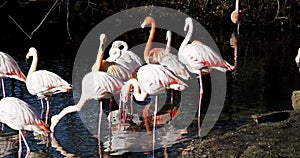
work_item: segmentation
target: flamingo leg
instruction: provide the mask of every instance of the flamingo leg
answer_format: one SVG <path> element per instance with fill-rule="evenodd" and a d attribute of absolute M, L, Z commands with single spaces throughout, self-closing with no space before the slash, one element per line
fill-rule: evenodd
<path fill-rule="evenodd" d="M 240 24 L 237 24 L 237 33 L 239 36 L 239 32 Z"/>
<path fill-rule="evenodd" d="M 110 99 L 109 107 L 109 111 L 110 115 L 108 116 L 110 116 L 109 121 L 109 130 L 111 127 L 111 123 L 112 115 L 111 111 L 112 113 L 112 108 L 113 104 L 112 106 L 113 100 L 112 96 Z M 121 101 L 121 96 L 120 99 Z"/>
<path fill-rule="evenodd" d="M 19 132 L 19 140 L 21 136 L 23 140 L 26 147 L 26 154 L 25 158 L 27 158 L 29 156 L 30 150 L 29 146 L 22 132 L 21 131 L 20 129 Z M 21 144 L 20 146 L 22 146 Z M 19 154 L 20 156 L 20 153 Z"/>
<path fill-rule="evenodd" d="M 3 94 L 3 98 L 5 98 L 5 96 L 6 98 L 5 93 L 4 81 L 5 80 L 1 79 L 2 85 Z M 2 122 L 2 132 L 4 129 L 4 124 Z"/>
<path fill-rule="evenodd" d="M 42 105 L 41 110 L 40 118 L 42 119 L 43 111 L 44 113 L 44 108 L 43 99 L 40 99 L 41 103 L 41 107 Z"/>
<path fill-rule="evenodd" d="M 201 133 L 200 121 L 201 111 L 201 105 L 203 93 L 203 89 L 202 78 L 202 74 L 200 71 L 198 78 L 199 76 L 199 88 L 200 86 L 199 90 L 200 88 L 199 95 L 199 100 L 198 115 L 198 135 L 199 137 L 201 136 L 200 132 Z"/>
<path fill-rule="evenodd" d="M 155 144 L 156 130 L 156 120 L 157 108 L 157 104 L 158 96 L 155 96 L 155 105 L 154 114 L 153 129 L 153 146 L 152 144 L 153 150 L 152 148 L 153 152 L 153 156 L 154 154 Z"/>
<path fill-rule="evenodd" d="M 102 106 L 102 101 L 100 101 L 100 110 L 99 115 L 98 130 L 98 147 L 99 157 L 102 158 L 102 153 L 101 142 L 101 136 L 100 138 L 101 131 L 101 127 L 102 115 L 103 111 Z"/>
<path fill-rule="evenodd" d="M 1 78 L 2 86 L 3 94 L 3 98 L 5 98 L 6 97 L 4 84 L 4 80 L 2 79 Z"/>
<path fill-rule="evenodd" d="M 46 97 L 47 107 L 46 113 L 45 124 L 47 124 L 49 112 L 50 110 L 50 98 L 48 97 Z"/>
<path fill-rule="evenodd" d="M 133 94 L 131 92 L 130 97 L 130 103 L 131 113 L 129 114 L 133 115 Z"/>
<path fill-rule="evenodd" d="M 19 129 L 19 144 L 18 157 L 21 158 L 22 150 L 22 143 L 21 132 Z"/>

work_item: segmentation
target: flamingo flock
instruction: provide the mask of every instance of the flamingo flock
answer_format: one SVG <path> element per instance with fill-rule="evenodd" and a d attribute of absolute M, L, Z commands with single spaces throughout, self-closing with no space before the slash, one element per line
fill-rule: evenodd
<path fill-rule="evenodd" d="M 189 86 L 184 82 L 191 79 L 190 73 L 197 74 L 199 79 L 199 94 L 198 117 L 199 137 L 200 135 L 200 115 L 202 95 L 203 95 L 202 75 L 210 73 L 211 69 L 215 69 L 224 72 L 233 70 L 234 66 L 231 65 L 212 49 L 200 41 L 196 40 L 189 44 L 193 31 L 193 23 L 191 18 L 186 19 L 183 29 L 188 33 L 180 46 L 178 55 L 171 54 L 171 31 L 166 31 L 167 48 L 152 48 L 152 43 L 154 39 L 156 24 L 153 17 L 147 16 L 141 26 L 144 30 L 147 25 L 151 25 L 151 29 L 149 37 L 144 50 L 144 61 L 140 59 L 136 53 L 128 50 L 128 44 L 124 41 L 114 41 L 109 51 L 108 58 L 104 60 L 105 52 L 105 46 L 108 36 L 103 33 L 100 36 L 100 43 L 96 60 L 89 73 L 84 76 L 82 80 L 82 88 L 80 100 L 77 104 L 66 107 L 57 114 L 51 117 L 50 129 L 48 124 L 48 120 L 50 108 L 50 97 L 58 93 L 70 92 L 73 86 L 53 72 L 45 70 L 37 70 L 38 58 L 38 53 L 36 49 L 31 47 L 26 55 L 26 59 L 32 58 L 32 62 L 26 77 L 16 62 L 10 55 L 0 52 L 0 79 L 2 79 L 3 98 L 0 101 L 0 122 L 6 124 L 11 128 L 19 131 L 19 156 L 20 158 L 22 150 L 21 140 L 22 138 L 27 148 L 26 153 L 26 158 L 29 155 L 30 149 L 22 132 L 24 130 L 32 131 L 47 136 L 49 132 L 54 132 L 56 126 L 64 116 L 70 113 L 80 111 L 85 105 L 88 100 L 98 100 L 100 109 L 99 115 L 98 136 L 100 140 L 100 130 L 102 114 L 102 99 L 110 99 L 110 106 L 111 106 L 114 95 L 119 94 L 122 102 L 126 103 L 129 95 L 133 96 L 137 101 L 145 101 L 148 96 L 155 96 L 155 105 L 153 125 L 153 132 L 155 130 L 157 107 L 157 99 L 159 94 L 165 93 L 169 89 L 173 91 L 183 91 Z M 41 100 L 42 111 L 39 116 L 35 108 L 18 98 L 14 97 L 7 97 L 5 93 L 4 77 L 14 78 L 24 82 L 29 93 Z M 47 104 L 46 116 L 43 119 L 43 99 L 45 99 Z M 153 141 L 155 141 L 155 135 L 153 135 Z"/>

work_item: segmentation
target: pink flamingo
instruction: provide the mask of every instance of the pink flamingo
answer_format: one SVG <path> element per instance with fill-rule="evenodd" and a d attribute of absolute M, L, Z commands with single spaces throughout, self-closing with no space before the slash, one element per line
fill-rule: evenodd
<path fill-rule="evenodd" d="M 235 9 L 231 14 L 231 20 L 234 24 L 238 24 L 237 30 L 237 34 L 239 34 L 239 26 L 243 18 L 243 11 L 241 10 L 239 10 L 239 0 L 236 0 Z"/>
<path fill-rule="evenodd" d="M 30 149 L 26 140 L 22 132 L 22 130 L 33 131 L 33 132 L 47 136 L 50 131 L 49 130 L 46 124 L 40 119 L 36 110 L 31 106 L 25 102 L 17 98 L 13 97 L 7 97 L 0 100 L 0 122 L 7 124 L 10 128 L 14 129 L 19 131 L 19 152 L 18 150 L 19 157 L 21 157 L 22 149 L 22 138 L 24 142 L 27 150 L 25 158 L 26 156 L 27 158 L 30 152 Z"/>
<path fill-rule="evenodd" d="M 190 78 L 189 73 L 185 70 L 184 66 L 180 63 L 177 56 L 170 53 L 170 49 L 166 51 L 162 48 L 153 48 L 151 51 L 152 45 L 152 44 L 156 28 L 156 24 L 154 19 L 152 17 L 148 16 L 147 16 L 141 26 L 143 28 L 146 26 L 151 24 L 151 29 L 150 33 L 146 46 L 144 50 L 144 59 L 146 62 L 147 63 L 164 65 L 168 67 L 175 75 L 179 76 L 184 79 L 187 80 Z M 168 38 L 167 38 L 170 43 L 171 40 L 171 36 Z"/>
<path fill-rule="evenodd" d="M 92 71 L 103 71 L 113 75 L 118 78 L 124 81 L 127 81 L 131 76 L 134 71 L 134 69 L 128 69 L 122 65 L 124 65 L 130 65 L 132 61 L 127 60 L 126 63 L 126 64 L 123 61 L 127 59 L 122 59 L 122 64 L 116 62 L 121 60 L 113 61 L 103 60 L 104 56 L 104 46 L 107 39 L 107 37 L 105 34 L 101 34 L 100 37 L 100 43 L 99 50 L 97 56 L 96 62 L 94 64 L 92 68 Z"/>
<path fill-rule="evenodd" d="M 163 66 L 162 65 L 154 64 L 148 64 L 143 66 L 138 70 L 137 74 L 137 78 L 133 78 L 127 81 L 123 87 L 122 88 L 121 93 L 123 102 L 126 102 L 127 100 L 128 93 L 130 93 L 133 86 L 133 94 L 136 100 L 140 101 L 144 101 L 148 95 L 156 95 L 155 102 L 154 118 L 153 129 L 153 149 L 154 151 L 155 137 L 155 126 L 156 122 L 157 104 L 157 95 L 161 93 L 165 92 L 166 89 L 172 89 L 181 91 L 185 89 L 187 86 L 184 82 L 179 79 L 169 70 Z"/>
<path fill-rule="evenodd" d="M 3 78 L 6 77 L 13 78 L 24 82 L 25 84 L 26 80 L 26 76 L 23 73 L 14 59 L 9 55 L 5 53 L 1 52 L 0 53 L 0 78 L 2 82 L 3 97 L 5 97 L 6 96 L 5 91 L 4 81 Z"/>
<path fill-rule="evenodd" d="M 143 61 L 133 52 L 128 50 L 128 46 L 126 42 L 124 41 L 114 41 L 109 51 L 109 56 L 106 60 L 106 61 L 118 63 L 119 64 L 131 71 L 133 70 L 133 71 L 139 67 L 143 64 Z M 120 49 L 121 45 L 124 48 Z M 132 71 L 131 73 L 133 73 Z"/>
<path fill-rule="evenodd" d="M 55 94 L 63 92 L 67 92 L 71 91 L 72 88 L 70 84 L 61 78 L 61 77 L 54 73 L 46 70 L 40 70 L 36 71 L 36 69 L 38 61 L 38 57 L 37 50 L 34 48 L 32 46 L 26 56 L 26 59 L 29 59 L 29 57 L 33 57 L 33 60 L 30 68 L 28 72 L 26 83 L 27 90 L 28 90 L 30 94 L 35 95 L 37 95 L 40 100 L 41 100 L 42 107 L 43 109 L 43 102 L 42 100 L 44 97 L 47 103 L 47 107 L 45 123 L 47 124 L 48 117 L 50 109 L 49 104 L 50 97 L 54 94 Z"/>
<path fill-rule="evenodd" d="M 198 127 L 199 129 L 198 134 L 200 137 L 200 117 L 201 103 L 203 92 L 202 77 L 202 73 L 209 73 L 209 68 L 213 68 L 218 70 L 224 72 L 227 70 L 233 70 L 234 66 L 231 65 L 227 62 L 213 50 L 209 47 L 205 45 L 198 41 L 194 41 L 192 44 L 188 44 L 189 41 L 192 35 L 193 30 L 193 26 L 192 19 L 190 18 L 186 18 L 185 23 L 184 29 L 186 32 L 188 27 L 188 32 L 186 36 L 179 49 L 178 56 L 179 60 L 186 65 L 186 66 L 190 72 L 198 74 L 200 90 L 199 102 L 198 117 Z"/>

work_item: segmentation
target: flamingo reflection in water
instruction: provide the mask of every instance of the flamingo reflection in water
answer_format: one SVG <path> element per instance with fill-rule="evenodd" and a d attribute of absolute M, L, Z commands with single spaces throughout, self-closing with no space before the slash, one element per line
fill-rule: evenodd
<path fill-rule="evenodd" d="M 231 21 L 235 24 L 237 24 L 237 34 L 239 34 L 239 28 L 242 21 L 244 17 L 243 14 L 243 10 L 239 10 L 239 0 L 236 0 L 235 5 L 235 9 L 231 14 Z"/>
<path fill-rule="evenodd" d="M 3 98 L 6 97 L 4 82 L 3 78 L 6 77 L 13 78 L 21 81 L 25 83 L 26 81 L 26 77 L 21 70 L 17 63 L 10 55 L 3 52 L 0 52 L 0 78 L 2 83 L 1 84 L 2 86 Z"/>
<path fill-rule="evenodd" d="M 28 52 L 26 56 L 26 59 L 28 59 L 32 56 L 33 60 L 27 75 L 26 86 L 29 93 L 33 95 L 37 95 L 39 100 L 41 100 L 42 108 L 42 113 L 43 111 L 43 99 L 45 99 L 47 103 L 47 107 L 46 114 L 45 123 L 47 124 L 49 112 L 50 110 L 50 97 L 54 94 L 65 92 L 68 92 L 72 90 L 72 86 L 66 81 L 61 78 L 61 77 L 54 73 L 46 70 L 36 70 L 38 61 L 38 55 L 37 50 L 33 47 L 31 47 Z"/>
<path fill-rule="evenodd" d="M 13 97 L 7 97 L 0 100 L 0 120 L 1 122 L 6 124 L 11 128 L 19 131 L 19 157 L 21 157 L 22 151 L 22 140 L 23 140 L 26 147 L 26 154 L 25 158 L 29 156 L 30 150 L 29 146 L 22 132 L 22 130 L 32 131 L 35 133 L 40 134 L 46 136 L 48 136 L 49 130 L 46 124 L 40 119 L 36 110 L 31 106 L 25 102 L 17 98 Z"/>
<path fill-rule="evenodd" d="M 230 44 L 233 49 L 234 47 L 234 68 L 235 66 L 234 73 L 233 73 L 236 77 L 237 73 L 236 71 L 237 69 L 237 64 L 238 52 L 239 44 L 240 36 L 238 34 L 232 33 L 230 40 Z"/>
<path fill-rule="evenodd" d="M 198 74 L 200 90 L 198 115 L 198 136 L 200 136 L 200 122 L 201 104 L 203 92 L 202 75 L 203 74 L 208 74 L 211 68 L 215 69 L 222 72 L 226 72 L 228 70 L 233 70 L 234 66 L 231 65 L 212 49 L 206 45 L 205 45 L 199 41 L 196 40 L 189 44 L 188 43 L 192 36 L 193 30 L 193 23 L 191 18 L 186 18 L 185 23 L 184 30 L 186 31 L 188 30 L 187 34 L 185 38 L 181 44 L 180 49 L 179 47 L 178 57 L 181 62 L 185 64 L 189 71 L 192 73 Z"/>

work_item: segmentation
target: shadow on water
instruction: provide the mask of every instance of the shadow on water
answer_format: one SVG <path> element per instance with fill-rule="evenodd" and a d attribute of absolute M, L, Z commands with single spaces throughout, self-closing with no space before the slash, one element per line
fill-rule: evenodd
<path fill-rule="evenodd" d="M 239 36 L 227 30 L 213 30 L 209 31 L 217 44 L 224 59 L 235 65 L 237 69 L 233 72 L 227 72 L 227 93 L 224 107 L 222 113 L 214 127 L 208 135 L 214 135 L 221 134 L 234 129 L 248 122 L 251 122 L 251 114 L 279 110 L 292 109 L 291 102 L 291 97 L 292 91 L 300 88 L 300 77 L 298 69 L 294 61 L 300 42 L 300 37 L 295 35 L 298 30 L 294 31 L 268 30 L 261 30 L 258 28 L 253 28 L 249 29 L 241 27 Z M 28 132 L 27 139 L 32 151 L 30 156 L 43 157 L 98 157 L 98 141 L 83 124 L 79 115 L 75 113 L 63 118 L 56 128 L 55 137 L 47 143 L 34 137 L 32 133 Z M 130 115 L 124 124 L 120 124 L 117 119 L 113 120 L 111 131 L 103 131 L 109 134 L 101 138 L 102 144 L 103 156 L 109 157 L 109 153 L 112 155 L 118 155 L 122 154 L 127 157 L 143 157 L 152 156 L 152 134 L 147 134 L 153 126 L 153 105 L 148 110 L 148 117 L 143 117 L 143 113 Z M 187 129 L 182 129 L 173 124 L 175 122 L 180 122 L 181 116 L 185 113 L 189 112 L 187 109 L 181 108 L 183 104 L 191 104 L 186 100 L 196 100 L 194 110 L 197 109 L 197 100 L 192 95 L 182 94 L 183 98 L 177 96 L 173 107 L 169 103 L 169 98 L 162 94 L 160 100 L 161 101 L 157 118 L 157 129 L 163 129 L 163 132 L 157 134 L 155 156 L 160 157 L 168 155 L 171 157 L 179 156 L 186 146 L 182 143 L 197 136 L 197 113 L 193 111 L 195 118 Z M 62 53 L 64 49 L 60 50 L 59 55 L 48 57 L 52 50 L 47 50 L 41 49 L 41 57 L 38 69 L 46 69 L 56 73 L 70 82 L 73 63 L 74 58 Z M 7 96 L 15 96 L 24 100 L 40 111 L 41 109 L 40 103 L 35 96 L 32 96 L 27 92 L 25 84 L 12 79 L 5 79 Z M 0 157 L 16 157 L 18 148 L 17 132 L 13 132 L 6 126 L 4 131 L 0 136 L 1 150 Z M 50 101 L 51 107 L 50 116 L 58 113 L 66 106 L 75 104 L 73 98 L 78 98 L 80 95 L 68 93 L 54 95 Z M 204 87 L 203 108 L 203 118 L 209 104 L 210 96 L 210 75 L 203 76 Z M 18 63 L 25 74 L 27 73 L 30 63 L 24 61 L 27 47 L 22 56 L 17 58 Z M 147 106 L 140 103 L 134 103 L 141 105 L 133 107 L 137 111 L 141 111 Z M 137 146 L 145 148 L 144 152 L 135 152 L 134 150 Z M 108 121 L 104 118 L 103 130 L 107 129 Z M 92 111 L 97 123 L 98 111 Z M 178 42 L 174 41 L 175 48 L 180 45 L 181 38 Z M 143 132 L 142 136 L 137 136 L 139 130 Z M 126 40 L 133 41 L 129 35 Z M 108 113 L 107 106 L 104 106 L 106 113 Z M 72 84 L 77 87 L 81 83 Z M 116 97 L 114 105 L 119 101 Z M 140 140 L 136 140 L 137 137 L 145 139 Z M 176 102 L 182 99 L 186 99 L 184 101 Z M 118 110 L 116 106 L 114 110 Z M 2 92 L 0 96 L 2 99 Z"/>

